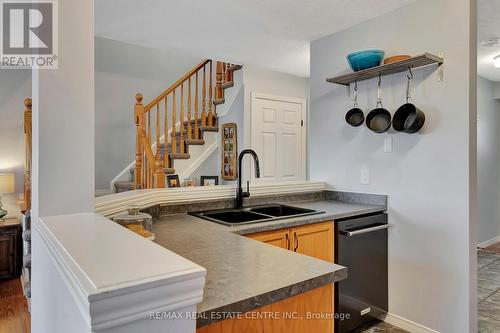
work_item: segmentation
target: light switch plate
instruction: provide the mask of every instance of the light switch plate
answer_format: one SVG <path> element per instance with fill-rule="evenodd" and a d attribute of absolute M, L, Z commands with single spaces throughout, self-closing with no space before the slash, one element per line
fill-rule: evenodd
<path fill-rule="evenodd" d="M 392 137 L 388 137 L 384 138 L 384 145 L 383 149 L 384 153 L 392 153 L 393 149 Z"/>
<path fill-rule="evenodd" d="M 369 169 L 363 168 L 365 169 L 361 169 L 361 171 L 360 184 L 364 185 L 368 185 L 369 183 Z"/>

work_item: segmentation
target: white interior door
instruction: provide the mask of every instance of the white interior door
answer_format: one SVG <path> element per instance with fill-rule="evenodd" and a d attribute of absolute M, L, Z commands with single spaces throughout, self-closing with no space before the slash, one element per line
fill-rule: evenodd
<path fill-rule="evenodd" d="M 296 181 L 305 180 L 306 156 L 306 135 L 305 131 L 306 107 L 306 100 L 282 97 L 277 97 L 253 93 L 252 98 L 251 147 L 257 152 L 260 160 L 261 178 L 255 181 L 273 182 Z"/>

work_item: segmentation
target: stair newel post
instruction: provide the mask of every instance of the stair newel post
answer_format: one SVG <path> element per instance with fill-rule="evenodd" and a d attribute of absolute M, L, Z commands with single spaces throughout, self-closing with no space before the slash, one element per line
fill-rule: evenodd
<path fill-rule="evenodd" d="M 24 130 L 26 146 L 25 166 L 24 177 L 24 193 L 25 209 L 27 210 L 31 209 L 31 172 L 32 150 L 32 99 L 27 97 L 24 101 L 25 108 L 24 115 Z"/>
<path fill-rule="evenodd" d="M 160 102 L 156 106 L 156 126 L 155 130 L 156 136 L 156 150 L 155 163 L 154 188 L 165 188 L 165 179 L 164 166 L 163 161 L 161 157 L 160 142 L 160 134 L 161 130 L 160 121 Z"/>
<path fill-rule="evenodd" d="M 163 151 L 164 157 L 164 167 L 166 168 L 170 168 L 169 164 L 168 155 L 169 152 L 168 147 L 168 129 L 169 131 L 168 124 L 168 95 L 166 95 L 164 101 L 164 147 Z"/>
<path fill-rule="evenodd" d="M 181 86 L 181 92 L 180 111 L 179 121 L 180 123 L 180 136 L 179 140 L 180 152 L 181 154 L 185 153 L 184 133 L 184 83 L 182 83 Z"/>
<path fill-rule="evenodd" d="M 187 123 L 187 139 L 190 140 L 192 139 L 192 135 L 191 116 L 191 100 L 192 96 L 191 95 L 191 76 L 188 80 L 188 104 Z"/>
<path fill-rule="evenodd" d="M 177 149 L 176 130 L 176 94 L 175 90 L 173 90 L 172 95 L 173 102 L 172 103 L 172 118 L 171 143 L 171 151 L 172 153 L 176 153 Z"/>
<path fill-rule="evenodd" d="M 201 125 L 202 127 L 206 126 L 206 67 L 204 64 L 203 68 L 202 87 L 202 104 L 201 121 Z"/>
<path fill-rule="evenodd" d="M 198 123 L 199 119 L 198 118 L 199 100 L 198 87 L 199 83 L 198 76 L 198 71 L 196 71 L 196 76 L 195 85 L 196 83 L 195 92 L 195 108 L 194 121 L 195 119 L 194 126 L 194 135 L 196 140 L 200 139 L 199 138 L 199 130 Z"/>
<path fill-rule="evenodd" d="M 136 98 L 136 102 L 134 110 L 134 115 L 136 127 L 136 152 L 134 176 L 134 184 L 136 189 L 141 189 L 143 186 L 142 181 L 143 183 L 143 152 L 141 144 L 140 135 L 141 132 L 144 128 L 144 107 L 142 103 L 143 95 L 138 92 L 135 97 Z"/>
<path fill-rule="evenodd" d="M 222 85 L 223 75 L 223 63 L 221 62 L 217 62 L 216 77 L 216 89 L 215 87 L 216 94 L 216 98 L 217 100 L 225 98 L 224 97 Z"/>
<path fill-rule="evenodd" d="M 209 84 L 209 105 L 208 122 L 208 126 L 212 126 L 214 125 L 213 120 L 214 117 L 213 110 L 213 64 L 211 60 L 210 63 L 210 68 L 209 75 L 210 73 Z"/>
<path fill-rule="evenodd" d="M 147 111 L 147 141 L 148 147 L 152 147 L 152 129 L 151 114 L 153 114 L 149 111 Z M 151 171 L 151 165 L 150 165 L 152 161 L 146 158 L 146 162 L 147 168 L 146 166 L 147 176 L 147 188 L 153 188 L 153 175 Z"/>

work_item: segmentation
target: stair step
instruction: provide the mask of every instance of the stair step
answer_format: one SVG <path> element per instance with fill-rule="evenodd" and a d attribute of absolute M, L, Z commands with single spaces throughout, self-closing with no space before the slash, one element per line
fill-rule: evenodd
<path fill-rule="evenodd" d="M 241 69 L 242 67 L 242 65 L 232 65 L 228 70 L 233 72 Z"/>
<path fill-rule="evenodd" d="M 164 169 L 165 173 L 166 174 L 175 174 L 175 169 L 173 168 L 166 168 Z"/>
<path fill-rule="evenodd" d="M 118 193 L 133 190 L 135 189 L 135 185 L 133 181 L 117 181 L 119 182 L 115 182 L 115 187 L 116 193 Z"/>
<path fill-rule="evenodd" d="M 195 140 L 197 139 L 193 139 L 189 140 L 185 140 L 185 144 L 188 145 L 203 145 L 205 144 L 205 140 L 201 139 Z"/>
<path fill-rule="evenodd" d="M 170 159 L 174 160 L 175 159 L 188 159 L 190 158 L 190 154 L 186 153 L 170 153 L 169 155 Z"/>
<path fill-rule="evenodd" d="M 191 122 L 192 126 L 194 126 L 195 120 L 193 116 L 193 119 L 189 122 Z M 182 123 L 184 123 L 184 127 L 187 127 L 188 121 L 186 120 Z M 201 117 L 199 117 L 198 122 L 198 124 L 201 124 Z"/>
<path fill-rule="evenodd" d="M 225 89 L 229 88 L 234 86 L 234 81 L 230 81 L 222 83 L 222 88 Z"/>
<path fill-rule="evenodd" d="M 223 98 L 219 98 L 221 99 L 214 99 L 213 104 L 215 105 L 219 105 L 225 103 L 225 99 Z"/>
<path fill-rule="evenodd" d="M 218 126 L 201 126 L 200 129 L 201 131 L 210 132 L 218 132 L 219 129 Z"/>

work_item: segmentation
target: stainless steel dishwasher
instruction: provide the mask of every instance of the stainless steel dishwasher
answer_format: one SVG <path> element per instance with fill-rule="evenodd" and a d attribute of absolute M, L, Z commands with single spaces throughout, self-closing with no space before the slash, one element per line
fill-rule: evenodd
<path fill-rule="evenodd" d="M 336 320 L 336 327 L 340 333 L 349 332 L 376 319 L 382 314 L 386 313 L 388 309 L 388 225 L 387 213 L 379 213 L 361 217 L 337 220 L 336 247 L 336 263 L 348 268 L 348 278 L 337 283 L 336 291 L 337 313 L 345 318 Z"/>

